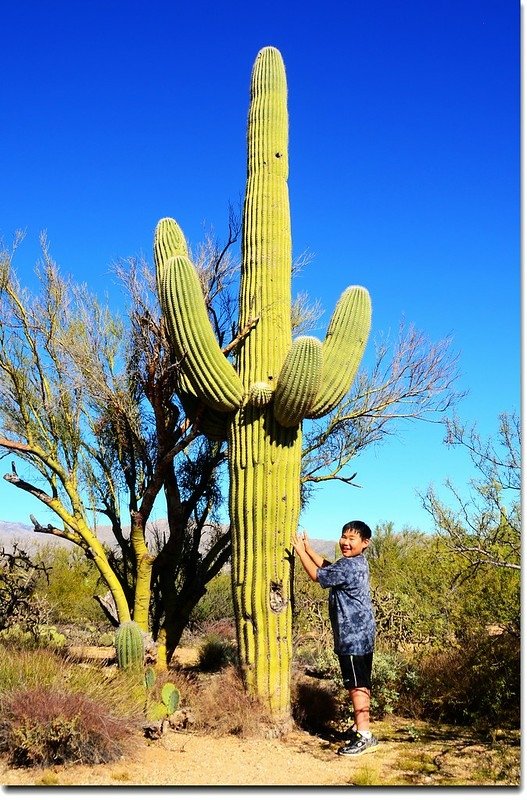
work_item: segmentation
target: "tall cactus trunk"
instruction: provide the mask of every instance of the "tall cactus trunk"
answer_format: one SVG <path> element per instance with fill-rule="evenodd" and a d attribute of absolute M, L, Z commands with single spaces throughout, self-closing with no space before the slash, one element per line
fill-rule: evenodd
<path fill-rule="evenodd" d="M 273 713 L 287 716 L 290 702 L 291 628 L 290 565 L 286 550 L 297 527 L 300 507 L 300 426 L 285 429 L 275 420 L 271 406 L 245 406 L 236 413 L 229 438 L 230 508 L 233 551 L 233 586 L 240 660 L 248 690 L 266 700 Z M 239 308 L 240 327 L 258 317 L 258 324 L 240 347 L 237 366 L 245 394 L 249 395 L 253 385 L 267 385 L 274 391 L 277 377 L 291 344 L 291 240 L 287 174 L 287 92 L 284 66 L 279 51 L 266 47 L 259 53 L 253 69 L 248 127 L 248 170 L 243 222 L 242 263 Z"/>
<path fill-rule="evenodd" d="M 299 429 L 283 429 L 266 409 L 261 414 L 240 412 L 233 426 L 230 446 L 232 451 L 230 509 L 233 548 L 232 561 L 233 592 L 240 662 L 248 691 L 263 700 L 274 715 L 288 717 L 290 706 L 290 672 L 292 653 L 291 616 L 291 573 L 286 548 L 290 547 L 291 533 L 296 530 L 300 506 L 300 452 L 301 438 Z"/>
<path fill-rule="evenodd" d="M 300 509 L 301 421 L 326 415 L 340 402 L 352 384 L 368 338 L 371 310 L 369 294 L 363 287 L 351 286 L 343 293 L 332 316 L 324 343 L 313 337 L 300 337 L 292 343 L 291 318 L 291 278 L 292 256 L 288 188 L 288 129 L 286 76 L 281 54 L 268 46 L 259 52 L 252 72 L 248 132 L 247 182 L 243 220 L 242 263 L 239 302 L 239 330 L 245 333 L 238 345 L 235 366 L 225 357 L 212 331 L 196 270 L 190 262 L 184 237 L 176 222 L 168 217 L 157 224 L 154 245 L 158 290 L 174 351 L 181 369 L 180 390 L 191 415 L 193 404 L 205 406 L 205 412 L 194 417 L 195 425 L 212 438 L 228 437 L 232 547 L 232 578 L 240 660 L 247 690 L 261 699 L 278 721 L 290 723 L 290 674 L 292 654 L 291 560 L 287 551 L 297 527 Z"/>

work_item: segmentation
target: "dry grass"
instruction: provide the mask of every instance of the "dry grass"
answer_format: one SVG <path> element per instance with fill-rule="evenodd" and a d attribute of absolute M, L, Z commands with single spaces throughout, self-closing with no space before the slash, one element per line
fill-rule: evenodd
<path fill-rule="evenodd" d="M 192 718 L 192 730 L 202 731 L 215 736 L 234 735 L 244 738 L 262 735 L 267 730 L 271 730 L 273 725 L 272 721 L 257 699 L 249 697 L 245 692 L 242 681 L 236 668 L 231 665 L 219 672 L 206 675 L 183 670 L 171 672 L 169 677 L 180 690 L 183 706 L 191 708 Z"/>
<path fill-rule="evenodd" d="M 131 736 L 135 729 L 131 719 L 114 715 L 100 703 L 78 692 L 74 693 L 51 687 L 36 687 L 27 689 L 15 689 L 3 696 L 0 702 L 0 750 L 9 754 L 10 764 L 17 766 L 48 766 L 73 763 L 93 764 L 106 763 L 120 757 L 124 751 L 124 744 Z"/>

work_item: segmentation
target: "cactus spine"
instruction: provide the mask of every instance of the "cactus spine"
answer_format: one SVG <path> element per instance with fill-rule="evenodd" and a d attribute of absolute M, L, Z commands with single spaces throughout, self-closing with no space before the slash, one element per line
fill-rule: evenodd
<path fill-rule="evenodd" d="M 239 330 L 250 330 L 238 346 L 235 369 L 215 345 L 202 300 L 187 257 L 171 223 L 162 220 L 156 232 L 155 253 L 161 304 L 184 376 L 196 398 L 220 415 L 228 435 L 230 489 L 229 502 L 232 537 L 232 579 L 240 661 L 247 689 L 264 701 L 277 720 L 290 718 L 290 671 L 292 651 L 291 566 L 287 551 L 297 527 L 300 508 L 301 420 L 329 413 L 349 390 L 366 343 L 370 324 L 369 294 L 360 287 L 349 287 L 339 301 L 323 344 L 312 337 L 301 337 L 292 344 L 291 317 L 291 277 L 292 255 L 288 187 L 288 128 L 286 75 L 281 55 L 274 47 L 261 49 L 253 66 L 247 137 L 247 180 L 243 216 L 242 259 L 239 301 Z M 157 242 L 164 237 L 171 241 L 162 248 Z"/>
<path fill-rule="evenodd" d="M 115 634 L 115 646 L 118 665 L 121 669 L 135 668 L 143 665 L 145 653 L 145 644 L 143 632 L 139 625 L 136 622 L 130 621 L 120 625 Z"/>

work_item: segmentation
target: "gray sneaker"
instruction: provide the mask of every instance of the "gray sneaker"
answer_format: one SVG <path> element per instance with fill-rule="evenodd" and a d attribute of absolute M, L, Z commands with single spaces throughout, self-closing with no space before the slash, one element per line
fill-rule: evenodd
<path fill-rule="evenodd" d="M 358 756 L 368 752 L 374 752 L 379 746 L 378 740 L 373 736 L 367 738 L 357 733 L 357 738 L 352 740 L 346 745 L 337 750 L 337 754 L 343 756 Z"/>
<path fill-rule="evenodd" d="M 361 737 L 355 727 L 350 727 L 345 733 L 343 737 L 346 739 L 347 745 L 353 744 L 358 741 Z"/>

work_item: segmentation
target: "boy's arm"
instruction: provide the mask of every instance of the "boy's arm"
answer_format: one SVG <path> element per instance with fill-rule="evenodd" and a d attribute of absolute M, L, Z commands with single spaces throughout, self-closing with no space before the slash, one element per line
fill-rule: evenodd
<path fill-rule="evenodd" d="M 317 572 L 318 566 L 306 549 L 304 535 L 293 534 L 292 545 L 299 557 L 303 567 L 308 575 L 313 581 L 317 582 Z"/>
<path fill-rule="evenodd" d="M 305 531 L 301 535 L 303 538 L 305 550 L 308 555 L 312 560 L 318 568 L 319 567 L 328 566 L 331 562 L 321 555 L 314 550 L 311 546 Z"/>

